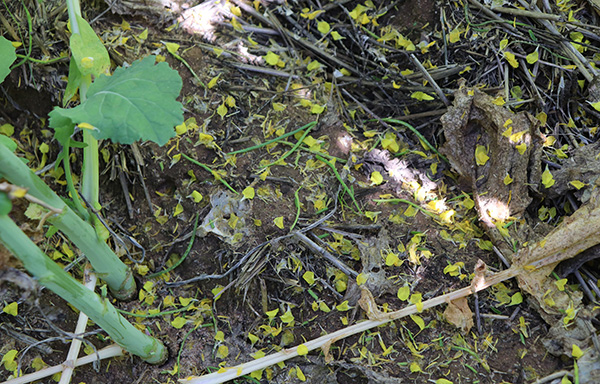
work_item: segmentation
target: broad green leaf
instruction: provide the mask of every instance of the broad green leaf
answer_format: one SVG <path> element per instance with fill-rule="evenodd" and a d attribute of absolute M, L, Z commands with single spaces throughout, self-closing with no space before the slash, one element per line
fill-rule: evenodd
<path fill-rule="evenodd" d="M 244 198 L 251 200 L 255 197 L 255 190 L 253 187 L 247 186 L 242 192 Z"/>
<path fill-rule="evenodd" d="M 6 147 L 12 152 L 14 152 L 17 148 L 17 144 L 12 140 L 8 137 L 0 134 L 0 145 L 4 145 Z M 1 171 L 0 173 L 1 175 Z"/>
<path fill-rule="evenodd" d="M 12 203 L 10 199 L 6 193 L 2 192 L 0 192 L 0 215 L 6 215 L 11 211 L 12 207 Z"/>
<path fill-rule="evenodd" d="M 176 99 L 180 92 L 182 85 L 181 77 L 165 63 L 155 64 L 155 56 L 150 56 L 135 62 L 128 68 L 118 68 L 112 76 L 100 76 L 89 88 L 86 101 L 72 109 L 55 108 L 50 114 L 50 126 L 56 130 L 55 137 L 62 143 L 72 134 L 74 125 L 84 122 L 96 127 L 92 134 L 97 139 L 110 139 L 115 143 L 130 144 L 137 140 L 149 140 L 163 146 L 175 133 L 173 127 L 183 122 L 182 106 Z"/>
<path fill-rule="evenodd" d="M 572 180 L 574 181 L 570 181 L 570 184 L 574 186 L 575 188 L 579 190 L 579 189 L 583 188 L 586 184 L 578 180 Z"/>
<path fill-rule="evenodd" d="M 11 42 L 4 37 L 0 36 L 0 83 L 4 82 L 3 81 L 10 72 L 10 66 L 16 59 L 15 49 Z"/>
<path fill-rule="evenodd" d="M 69 68 L 67 85 L 63 97 L 63 101 L 62 103 L 63 107 L 67 105 L 70 100 L 74 97 L 81 84 L 83 80 L 83 77 L 74 59 L 69 62 Z"/>
<path fill-rule="evenodd" d="M 72 33 L 70 40 L 70 47 L 72 54 L 72 59 L 76 64 L 79 70 L 82 75 L 90 75 L 99 76 L 107 73 L 110 67 L 110 61 L 108 52 L 90 25 L 81 16 L 76 16 L 77 22 L 79 29 L 79 33 Z"/>

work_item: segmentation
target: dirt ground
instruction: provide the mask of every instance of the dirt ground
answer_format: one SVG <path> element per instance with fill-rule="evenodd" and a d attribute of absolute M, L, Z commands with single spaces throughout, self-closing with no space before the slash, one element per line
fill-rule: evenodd
<path fill-rule="evenodd" d="M 396 90 L 395 86 L 372 85 L 384 71 L 367 75 L 372 62 L 356 62 L 358 72 L 336 80 L 332 68 L 319 72 L 293 71 L 320 57 L 274 34 L 256 32 L 251 38 L 280 55 L 286 67 L 268 66 L 263 62 L 266 50 L 243 51 L 248 36 L 232 28 L 226 13 L 208 34 L 190 34 L 185 27 L 171 29 L 172 17 L 158 18 L 156 9 L 119 8 L 120 15 L 97 3 L 83 7 L 88 21 L 100 16 L 92 25 L 107 46 L 116 66 L 151 53 L 160 55 L 182 76 L 186 128 L 162 147 L 150 142 L 131 146 L 101 143 L 101 199 L 103 215 L 117 233 L 134 238 L 145 251 L 144 261 L 139 247 L 126 243 L 135 262 L 129 261 L 121 246 L 112 242 L 134 270 L 140 296 L 134 301 L 114 303 L 119 309 L 142 316 L 124 316 L 138 327 L 161 340 L 169 348 L 169 361 L 157 367 L 133 357 L 120 357 L 76 369 L 72 383 L 168 383 L 235 365 L 294 346 L 368 318 L 358 304 L 357 274 L 370 272 L 372 279 L 366 283 L 383 312 L 397 310 L 407 305 L 397 293 L 405 285 L 425 300 L 467 285 L 477 260 L 482 260 L 493 270 L 504 269 L 481 225 L 468 191 L 451 168 L 413 132 L 402 125 L 380 121 L 372 116 L 397 118 L 418 115 L 407 121 L 436 149 L 445 142 L 439 117 L 447 110 L 441 101 L 420 101 L 406 96 L 420 87 Z M 234 381 L 238 383 L 425 383 L 443 379 L 453 383 L 528 383 L 573 366 L 574 361 L 549 354 L 543 344 L 550 328 L 527 299 L 514 305 L 510 299 L 520 289 L 514 280 L 468 297 L 469 308 L 478 314 L 476 324 L 466 332 L 445 321 L 444 305 L 333 343 L 329 363 L 320 349 Z M 19 315 L 0 314 L 0 354 L 17 349 L 23 373 L 33 372 L 39 357 L 47 367 L 63 363 L 78 313 L 47 289 L 24 292 L 7 282 L 0 285 L 2 303 L 19 302 Z M 0 124 L 12 124 L 21 154 L 35 170 L 53 162 L 60 150 L 45 119 L 64 88 L 69 61 L 64 60 L 45 66 L 28 65 L 13 71 L 2 86 Z M 441 11 L 451 24 L 463 11 L 455 2 L 401 1 L 378 19 L 379 25 L 393 27 L 409 39 L 438 44 L 415 52 L 422 61 L 443 67 Z M 471 84 L 502 88 L 501 79 L 472 74 L 487 71 L 485 58 L 466 60 L 467 47 L 450 52 L 449 61 L 463 67 L 470 64 Z M 299 140 L 299 135 L 249 151 L 230 155 L 316 121 L 309 138 L 283 161 L 279 160 Z M 327 249 L 353 273 L 349 275 L 295 236 L 286 236 L 326 217 L 325 221 L 303 233 L 322 249 Z M 40 245 L 48 254 L 63 253 L 57 261 L 66 266 L 77 256 L 68 256 L 69 243 L 58 234 L 47 240 L 40 233 Z M 378 65 L 393 74 L 406 68 L 419 72 L 399 48 Z M 454 212 L 450 223 L 399 200 L 423 206 L 438 200 Z M 363 44 L 348 37 L 339 57 L 380 49 L 373 41 Z M 54 190 L 66 197 L 64 177 L 50 167 L 41 174 Z M 91 323 L 85 340 L 99 349 L 111 343 L 105 334 Z M 457 90 L 460 75 L 456 72 L 437 79 L 444 90 Z M 154 278 L 148 277 L 176 263 L 186 252 L 192 238 L 194 242 L 185 259 L 175 270 Z M 341 32 L 349 23 L 339 9 L 330 16 Z M 164 42 L 177 43 L 184 63 L 167 52 Z M 67 49 L 55 27 L 51 52 Z M 81 153 L 75 150 L 71 160 L 75 175 L 79 173 Z M 382 184 L 373 181 L 372 172 L 383 169 L 388 172 Z M 394 182 L 392 168 L 417 184 Z M 20 264 L 4 253 L 4 269 Z M 70 271 L 80 279 L 84 264 L 78 263 Z M 277 13 L 279 20 L 310 20 Z M 248 186 L 256 192 L 254 198 L 241 198 Z M 393 162 L 385 155 L 367 155 L 370 150 L 389 152 Z M 183 327 L 172 326 L 177 316 L 187 319 Z M 151 310 L 179 312 L 150 317 Z M 217 230 L 205 220 L 212 211 Z M 352 11 L 359 2 L 344 2 L 345 8 Z M 289 3 L 296 15 L 308 11 Z M 54 20 L 66 22 L 66 13 L 58 13 Z M 316 155 L 334 163 L 336 173 Z M 43 142 L 50 147 L 45 155 L 38 150 Z M 273 70 L 259 72 L 241 64 Z M 389 134 L 400 148 L 392 151 Z M 2 367 L 0 380 L 12 374 Z M 147 28 L 148 39 L 135 38 Z M 56 377 L 37 381 L 54 384 Z M 222 116 L 217 110 L 224 105 L 228 108 Z M 315 114 L 314 105 L 327 107 Z M 214 54 L 219 45 L 226 54 Z M 235 66 L 229 57 L 240 57 Z M 200 229 L 193 233 L 196 219 Z"/>

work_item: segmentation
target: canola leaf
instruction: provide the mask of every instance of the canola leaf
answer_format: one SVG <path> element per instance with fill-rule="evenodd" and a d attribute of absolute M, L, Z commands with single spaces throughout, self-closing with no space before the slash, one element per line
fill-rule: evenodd
<path fill-rule="evenodd" d="M 242 194 L 245 199 L 252 200 L 255 196 L 255 191 L 253 187 L 247 186 L 242 192 Z"/>
<path fill-rule="evenodd" d="M 395 265 L 400 262 L 398 255 L 392 252 L 391 252 L 387 254 L 386 258 L 385 263 L 387 266 L 391 266 Z"/>
<path fill-rule="evenodd" d="M 503 183 L 506 185 L 508 185 L 512 183 L 513 182 L 513 178 L 507 173 L 504 179 L 503 178 Z"/>
<path fill-rule="evenodd" d="M 453 382 L 449 380 L 442 378 L 435 380 L 435 384 L 453 384 Z"/>
<path fill-rule="evenodd" d="M 236 106 L 236 102 L 234 97 L 230 95 L 228 95 L 225 100 L 225 104 L 229 107 L 231 108 Z"/>
<path fill-rule="evenodd" d="M 314 284 L 315 281 L 314 272 L 310 271 L 306 271 L 302 276 L 305 281 L 309 284 L 311 285 Z"/>
<path fill-rule="evenodd" d="M 543 184 L 545 188 L 549 188 L 555 184 L 555 180 L 554 180 L 552 175 L 548 168 L 546 168 L 546 169 L 542 174 L 542 184 Z"/>
<path fill-rule="evenodd" d="M 217 331 L 214 337 L 216 341 L 218 341 L 223 342 L 225 338 L 224 332 L 222 331 Z"/>
<path fill-rule="evenodd" d="M 573 344 L 572 347 L 572 356 L 577 359 L 583 356 L 584 353 L 583 352 L 580 347 L 575 344 Z"/>
<path fill-rule="evenodd" d="M 179 203 L 178 203 L 175 208 L 173 215 L 174 217 L 179 215 L 180 214 L 184 211 L 183 206 Z"/>
<path fill-rule="evenodd" d="M 308 71 L 312 71 L 320 68 L 321 66 L 321 62 L 320 64 L 317 60 L 313 60 L 307 65 L 307 69 Z"/>
<path fill-rule="evenodd" d="M 327 313 L 331 312 L 331 310 L 325 302 L 321 301 L 320 301 L 318 305 L 319 309 L 323 312 Z"/>
<path fill-rule="evenodd" d="M 174 328 L 178 329 L 180 329 L 187 323 L 187 319 L 183 318 L 185 317 L 177 316 L 172 322 L 171 320 L 171 324 Z"/>
<path fill-rule="evenodd" d="M 515 55 L 511 52 L 504 52 L 504 56 L 509 64 L 514 68 L 518 68 L 519 64 L 515 57 Z"/>
<path fill-rule="evenodd" d="M 422 370 L 418 363 L 416 362 L 412 362 L 409 367 L 411 372 L 413 373 L 422 372 Z"/>
<path fill-rule="evenodd" d="M 382 148 L 390 151 L 395 153 L 399 151 L 400 148 L 398 143 L 397 143 L 395 134 L 391 132 L 387 132 L 381 142 Z"/>
<path fill-rule="evenodd" d="M 18 303 L 16 302 L 11 302 L 11 303 L 7 305 L 3 308 L 3 312 L 13 316 L 17 316 L 18 314 Z"/>
<path fill-rule="evenodd" d="M 515 146 L 520 155 L 523 155 L 525 152 L 527 148 L 525 143 L 522 143 Z"/>
<path fill-rule="evenodd" d="M 574 180 L 569 182 L 569 184 L 570 184 L 576 188 L 578 190 L 582 188 L 588 184 L 582 182 L 578 180 Z"/>
<path fill-rule="evenodd" d="M 373 171 L 371 174 L 370 179 L 373 185 L 380 185 L 383 181 L 383 177 L 379 171 Z"/>
<path fill-rule="evenodd" d="M 539 53 L 537 49 L 535 51 L 531 53 L 526 56 L 526 60 L 529 64 L 533 64 L 537 62 L 539 58 Z"/>
<path fill-rule="evenodd" d="M 322 106 L 317 104 L 313 104 L 315 105 L 312 105 L 311 112 L 313 114 L 321 114 L 325 109 L 325 105 Z"/>
<path fill-rule="evenodd" d="M 284 229 L 284 218 L 282 216 L 275 218 L 273 221 L 276 226 L 281 229 Z"/>
<path fill-rule="evenodd" d="M 452 30 L 449 34 L 448 37 L 448 41 L 453 44 L 454 43 L 458 42 L 460 39 L 461 31 L 460 31 L 458 26 Z"/>
<path fill-rule="evenodd" d="M 423 330 L 425 327 L 425 323 L 423 319 L 420 316 L 412 314 L 410 316 L 413 321 L 417 324 L 420 330 Z"/>
<path fill-rule="evenodd" d="M 508 305 L 508 306 L 517 305 L 523 302 L 523 298 L 521 293 L 520 292 L 516 292 L 511 298 L 511 302 Z"/>
<path fill-rule="evenodd" d="M 346 300 L 336 306 L 336 309 L 341 312 L 347 311 L 351 308 L 350 307 L 348 304 L 348 300 Z"/>
<path fill-rule="evenodd" d="M 12 202 L 8 195 L 4 192 L 0 192 L 0 215 L 8 215 L 12 209 Z"/>
<path fill-rule="evenodd" d="M 418 209 L 411 205 L 409 205 L 403 214 L 407 217 L 413 217 L 418 213 Z"/>
<path fill-rule="evenodd" d="M 300 368 L 301 367 L 296 367 L 296 375 L 299 380 L 303 382 L 307 381 L 306 380 L 306 376 L 305 375 Z"/>
<path fill-rule="evenodd" d="M 487 151 L 486 147 L 481 145 L 477 145 L 475 152 L 475 157 L 477 165 L 482 166 L 486 164 L 489 159 L 489 156 L 487 155 Z"/>
<path fill-rule="evenodd" d="M 195 203 L 199 203 L 203 198 L 203 195 L 199 192 L 195 190 L 194 190 L 189 197 L 191 197 Z"/>
<path fill-rule="evenodd" d="M 434 97 L 431 96 L 421 91 L 415 91 L 417 92 L 413 92 L 410 97 L 420 101 L 427 101 L 434 100 Z"/>
<path fill-rule="evenodd" d="M 287 105 L 283 104 L 284 103 L 274 102 L 276 103 L 272 103 L 272 106 L 275 111 L 282 111 L 286 109 Z"/>
<path fill-rule="evenodd" d="M 149 56 L 141 60 L 135 61 L 129 68 L 118 68 L 112 76 L 98 76 L 88 90 L 86 101 L 74 108 L 66 109 L 55 107 L 50 114 L 49 126 L 56 130 L 55 136 L 63 144 L 69 139 L 75 124 L 86 122 L 95 127 L 91 134 L 97 139 L 110 139 L 115 143 L 130 144 L 137 140 L 150 140 L 162 146 L 176 134 L 173 127 L 183 122 L 183 106 L 176 100 L 182 88 L 182 80 L 177 71 L 170 68 L 166 62 L 155 65 L 155 56 Z"/>
<path fill-rule="evenodd" d="M 272 319 L 278 314 L 279 310 L 277 307 L 276 309 L 269 311 L 268 310 L 265 314 L 270 318 L 268 319 Z"/>
<path fill-rule="evenodd" d="M 264 58 L 267 63 L 268 64 L 274 66 L 279 62 L 280 56 L 276 54 L 273 52 L 269 51 L 264 57 Z"/>
<path fill-rule="evenodd" d="M 324 21 L 320 21 L 317 25 L 317 28 L 321 34 L 327 34 L 331 29 L 331 28 L 330 24 Z"/>
<path fill-rule="evenodd" d="M 168 52 L 172 54 L 176 54 L 180 47 L 180 45 L 176 43 L 169 42 L 165 42 L 165 47 L 166 47 Z"/>
<path fill-rule="evenodd" d="M 509 42 L 508 39 L 504 39 L 500 41 L 499 48 L 500 50 L 504 50 L 508 45 Z"/>
<path fill-rule="evenodd" d="M 345 39 L 344 37 L 340 35 L 337 31 L 332 31 L 331 33 L 331 37 L 336 41 L 343 39 Z"/>
<path fill-rule="evenodd" d="M 15 130 L 13 125 L 7 123 L 0 126 L 0 135 L 11 136 L 14 134 L 14 130 Z M 0 49 L 1 51 L 1 47 Z M 1 83 L 1 79 L 0 81 Z"/>
<path fill-rule="evenodd" d="M 9 371 L 13 371 L 17 368 L 18 364 L 15 360 L 16 357 L 19 351 L 12 349 L 5 353 L 0 362 L 0 364 L 4 364 L 5 368 Z"/>
<path fill-rule="evenodd" d="M 362 273 L 360 273 L 356 278 L 357 285 L 360 285 L 358 286 L 365 284 L 368 279 L 368 277 L 366 274 Z"/>
<path fill-rule="evenodd" d="M 308 354 L 308 348 L 303 344 L 302 344 L 297 347 L 297 352 L 299 356 L 303 356 Z"/>
<path fill-rule="evenodd" d="M 217 83 L 221 75 L 222 74 L 218 74 L 218 75 L 214 77 L 208 82 L 207 87 L 210 89 L 212 89 Z"/>
<path fill-rule="evenodd" d="M 557 287 L 559 291 L 564 291 L 565 289 L 565 287 L 568 281 L 568 279 L 564 278 L 566 279 L 561 279 L 554 282 L 554 283 Z"/>
<path fill-rule="evenodd" d="M 405 301 L 409 298 L 410 292 L 410 287 L 408 286 L 403 286 L 398 289 L 397 296 L 401 301 Z"/>
<path fill-rule="evenodd" d="M 600 101 L 596 101 L 598 102 L 590 103 L 589 103 L 595 110 L 600 111 Z"/>
<path fill-rule="evenodd" d="M 287 324 L 292 323 L 290 322 L 294 321 L 294 317 L 290 310 L 288 309 L 284 314 L 280 316 L 281 321 Z"/>
<path fill-rule="evenodd" d="M 217 108 L 217 112 L 221 118 L 224 118 L 228 111 L 228 109 L 224 102 Z"/>
<path fill-rule="evenodd" d="M 219 348 L 218 346 L 217 351 L 216 356 L 221 359 L 225 359 L 229 355 L 229 351 L 227 346 L 225 345 L 219 345 Z"/>
<path fill-rule="evenodd" d="M 72 60 L 77 66 L 81 74 L 85 76 L 90 75 L 98 76 L 106 74 L 110 67 L 110 61 L 108 52 L 101 41 L 87 21 L 80 16 L 76 16 L 77 25 L 79 29 L 79 33 L 73 33 L 70 38 L 70 47 L 72 54 Z"/>
<path fill-rule="evenodd" d="M 11 43 L 11 42 L 2 36 L 0 36 L 0 83 L 4 82 L 3 81 L 10 72 L 10 67 L 16 59 L 15 47 Z"/>

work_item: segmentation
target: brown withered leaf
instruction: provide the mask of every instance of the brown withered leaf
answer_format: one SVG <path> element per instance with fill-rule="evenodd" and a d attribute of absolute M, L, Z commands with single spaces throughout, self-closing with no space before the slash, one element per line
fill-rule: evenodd
<path fill-rule="evenodd" d="M 450 323 L 454 325 L 462 330 L 463 334 L 467 334 L 474 325 L 473 318 L 473 314 L 468 305 L 468 301 L 466 297 L 463 297 L 449 302 L 444 314 L 445 319 Z"/>
<path fill-rule="evenodd" d="M 505 107 L 494 104 L 494 98 L 477 89 L 461 87 L 456 93 L 453 105 L 441 119 L 446 141 L 440 151 L 447 156 L 450 163 L 460 176 L 459 181 L 464 188 L 472 190 L 480 220 L 488 234 L 495 244 L 510 256 L 510 247 L 502 247 L 506 233 L 502 234 L 500 227 L 513 217 L 520 217 L 531 202 L 530 188 L 537 186 L 541 179 L 541 152 L 543 140 L 539 130 L 539 121 L 526 112 L 514 113 Z M 490 158 L 484 163 L 481 158 L 478 165 L 476 159 L 476 151 L 478 147 Z M 511 237 L 519 235 L 511 233 Z"/>

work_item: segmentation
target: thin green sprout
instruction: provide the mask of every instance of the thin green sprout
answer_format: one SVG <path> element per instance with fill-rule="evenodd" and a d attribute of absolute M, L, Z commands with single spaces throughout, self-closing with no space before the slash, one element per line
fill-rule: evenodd
<path fill-rule="evenodd" d="M 182 153 L 181 154 L 182 156 L 189 161 L 199 166 L 212 174 L 214 178 L 222 183 L 229 189 L 236 194 L 239 194 L 236 190 L 227 183 L 217 172 L 213 170 L 209 167 L 204 164 L 201 163 Z"/>
<path fill-rule="evenodd" d="M 439 152 L 433 145 L 428 142 L 422 134 L 411 125 L 404 121 L 395 119 L 387 118 L 383 118 L 380 120 L 390 123 L 403 125 L 413 132 L 417 137 L 429 147 L 431 151 L 438 155 L 444 162 L 449 163 L 448 159 Z"/>
<path fill-rule="evenodd" d="M 154 278 L 171 271 L 179 266 L 186 258 L 190 252 L 194 243 L 195 238 L 198 225 L 199 219 L 200 214 L 198 213 L 195 220 L 194 226 L 191 237 L 186 250 L 180 259 L 171 266 L 163 270 L 149 275 L 148 278 Z"/>
<path fill-rule="evenodd" d="M 278 137 L 257 145 L 243 149 L 238 150 L 227 153 L 227 155 L 231 155 L 248 152 L 257 149 L 261 148 L 272 143 L 274 143 L 292 135 L 296 134 L 296 133 L 301 131 L 312 127 L 318 123 L 314 121 L 307 124 L 297 129 L 284 134 Z"/>
<path fill-rule="evenodd" d="M 293 147 L 280 158 L 273 162 L 267 165 L 262 166 L 259 168 L 264 168 L 283 162 L 284 159 L 288 157 L 301 145 L 303 141 L 309 133 L 312 127 L 309 127 L 302 135 L 298 141 L 293 146 Z"/>
<path fill-rule="evenodd" d="M 189 70 L 194 77 L 204 89 L 207 89 L 207 87 L 198 76 L 192 68 L 187 62 L 186 60 L 181 57 L 181 56 L 174 52 L 169 51 L 170 54 L 177 59 L 182 62 L 185 67 Z"/>
<path fill-rule="evenodd" d="M 302 145 L 298 148 L 301 150 L 330 159 L 344 164 L 347 163 L 347 160 L 343 159 L 315 150 L 313 150 L 303 145 Z M 281 141 L 280 144 L 288 145 L 293 147 L 297 144 L 286 141 Z"/>
<path fill-rule="evenodd" d="M 166 315 L 182 312 L 187 311 L 185 310 L 189 309 L 192 304 L 187 305 L 187 306 L 177 309 L 167 311 L 163 311 L 158 313 L 152 314 L 142 314 L 130 312 L 116 308 L 119 313 L 133 317 L 142 318 L 149 318 L 160 317 Z"/>
<path fill-rule="evenodd" d="M 32 50 L 32 37 L 33 33 L 32 26 L 32 20 L 31 15 L 27 8 L 25 3 L 21 0 L 21 4 L 22 4 L 26 14 L 28 26 L 28 30 L 29 34 L 28 37 L 29 41 L 27 54 L 24 56 L 20 62 L 16 64 L 11 67 L 11 70 L 18 67 L 27 62 L 30 58 L 30 57 Z M 7 10 L 8 10 L 8 6 L 5 5 L 7 4 L 3 1 Z"/>
<path fill-rule="evenodd" d="M 290 231 L 292 231 L 296 225 L 299 219 L 301 208 L 301 206 L 299 198 L 299 192 L 302 187 L 300 187 L 295 191 L 294 195 L 294 199 L 295 205 L 297 209 L 296 215 L 295 219 L 290 228 Z"/>
<path fill-rule="evenodd" d="M 349 194 L 352 200 L 360 213 L 362 214 L 362 211 L 352 192 L 344 182 L 338 172 L 334 165 L 319 155 L 316 155 L 316 158 L 321 161 L 328 165 L 331 168 L 335 175 L 337 179 L 340 183 L 345 192 Z"/>

